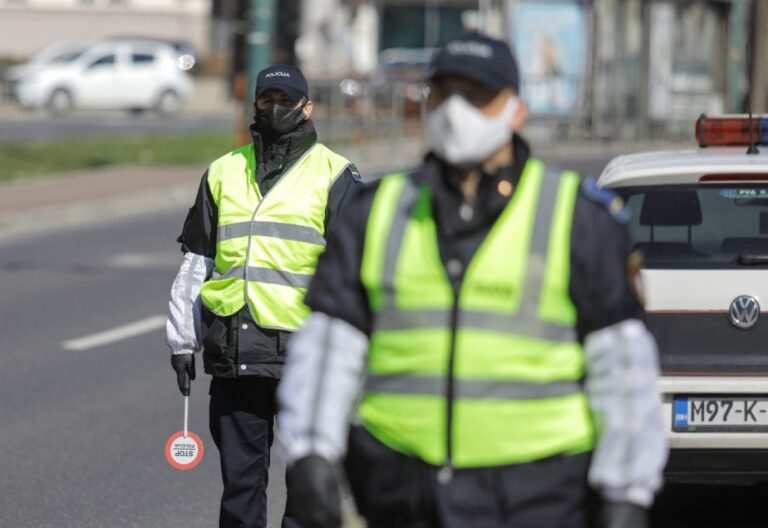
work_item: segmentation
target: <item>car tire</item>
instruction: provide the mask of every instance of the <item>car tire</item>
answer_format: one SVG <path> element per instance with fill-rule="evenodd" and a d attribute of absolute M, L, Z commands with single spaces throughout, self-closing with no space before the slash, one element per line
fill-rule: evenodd
<path fill-rule="evenodd" d="M 182 101 L 180 96 L 174 90 L 165 90 L 159 96 L 155 105 L 155 110 L 159 115 L 167 117 L 173 116 L 179 113 Z"/>
<path fill-rule="evenodd" d="M 47 108 L 50 114 L 54 116 L 63 116 L 67 114 L 72 110 L 73 104 L 73 99 L 71 93 L 67 90 L 63 88 L 56 88 L 48 99 Z"/>

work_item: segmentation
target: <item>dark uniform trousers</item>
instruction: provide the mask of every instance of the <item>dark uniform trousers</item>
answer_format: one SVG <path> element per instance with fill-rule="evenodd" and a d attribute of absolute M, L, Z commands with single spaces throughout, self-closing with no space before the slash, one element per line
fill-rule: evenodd
<path fill-rule="evenodd" d="M 210 389 L 210 432 L 219 451 L 224 489 L 221 500 L 219 528 L 267 528 L 267 501 L 266 492 L 270 459 L 270 451 L 274 438 L 273 426 L 276 409 L 276 387 L 279 380 L 259 377 L 232 379 L 213 377 Z M 299 524 L 291 518 L 292 501 L 288 495 L 285 514 L 282 524 L 283 528 L 300 528 Z"/>
<path fill-rule="evenodd" d="M 486 468 L 454 470 L 450 482 L 442 484 L 437 481 L 438 468 L 392 450 L 381 443 L 361 427 L 352 427 L 345 468 L 358 509 L 367 520 L 369 528 L 586 528 L 589 508 L 587 478 L 590 454 L 556 456 L 531 463 Z"/>

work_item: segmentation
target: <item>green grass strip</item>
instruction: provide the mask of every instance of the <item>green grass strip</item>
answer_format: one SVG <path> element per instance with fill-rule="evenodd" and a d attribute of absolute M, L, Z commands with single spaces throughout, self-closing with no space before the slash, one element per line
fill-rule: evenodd
<path fill-rule="evenodd" d="M 149 166 L 207 164 L 235 147 L 233 133 L 218 132 L 214 133 L 162 136 L 148 136 L 132 138 L 107 138 L 70 140 L 47 143 L 20 143 L 0 144 L 0 181 L 20 180 L 55 173 L 81 171 L 118 164 L 144 165 Z"/>

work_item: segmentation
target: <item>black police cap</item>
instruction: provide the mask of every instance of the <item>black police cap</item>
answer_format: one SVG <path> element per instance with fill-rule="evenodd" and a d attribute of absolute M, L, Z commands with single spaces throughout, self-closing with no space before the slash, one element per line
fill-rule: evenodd
<path fill-rule="evenodd" d="M 496 92 L 504 88 L 512 88 L 515 92 L 519 92 L 519 73 L 517 63 L 509 47 L 505 42 L 477 34 L 465 34 L 447 42 L 436 54 L 432 61 L 429 78 L 433 79 L 447 75 L 455 75 L 467 78 Z"/>
<path fill-rule="evenodd" d="M 260 95 L 269 90 L 280 90 L 293 100 L 297 101 L 308 96 L 308 84 L 300 69 L 294 66 L 286 65 L 276 65 L 264 69 L 259 72 L 257 76 L 254 98 L 258 98 Z"/>

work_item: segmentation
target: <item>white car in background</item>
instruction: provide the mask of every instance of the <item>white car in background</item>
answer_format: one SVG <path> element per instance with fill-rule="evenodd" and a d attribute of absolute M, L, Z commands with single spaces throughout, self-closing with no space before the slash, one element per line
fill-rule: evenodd
<path fill-rule="evenodd" d="M 666 471 L 668 480 L 733 479 L 751 482 L 768 481 L 768 283 L 768 146 L 763 146 L 760 153 L 747 154 L 750 125 L 748 118 L 707 118 L 702 116 L 697 124 L 698 149 L 644 153 L 617 157 L 606 167 L 598 183 L 620 194 L 630 210 L 629 230 L 635 249 L 644 253 L 644 264 L 639 274 L 646 299 L 647 324 L 659 344 L 662 375 L 659 383 L 663 416 L 672 449 Z M 768 145 L 768 117 L 752 121 L 753 140 L 759 144 Z"/>
<path fill-rule="evenodd" d="M 120 41 L 138 44 L 166 44 L 172 47 L 176 54 L 176 64 L 179 69 L 183 71 L 190 71 L 196 66 L 198 62 L 196 50 L 186 42 L 182 41 L 158 38 L 138 36 L 115 36 L 105 39 L 109 41 Z"/>
<path fill-rule="evenodd" d="M 163 115 L 176 114 L 193 89 L 193 81 L 190 75 L 177 66 L 178 57 L 175 49 L 169 44 L 149 41 L 107 40 L 89 47 L 67 62 L 50 63 L 18 79 L 14 87 L 14 97 L 24 108 L 31 109 L 45 108 L 55 115 L 65 114 L 73 109 L 145 110 L 152 109 Z"/>
<path fill-rule="evenodd" d="M 3 76 L 6 90 L 6 94 L 11 100 L 15 100 L 15 88 L 20 80 L 52 64 L 64 64 L 73 61 L 81 54 L 83 50 L 90 46 L 93 42 L 81 40 L 63 40 L 55 42 L 44 47 L 29 58 L 26 62 L 12 66 L 6 69 Z"/>

